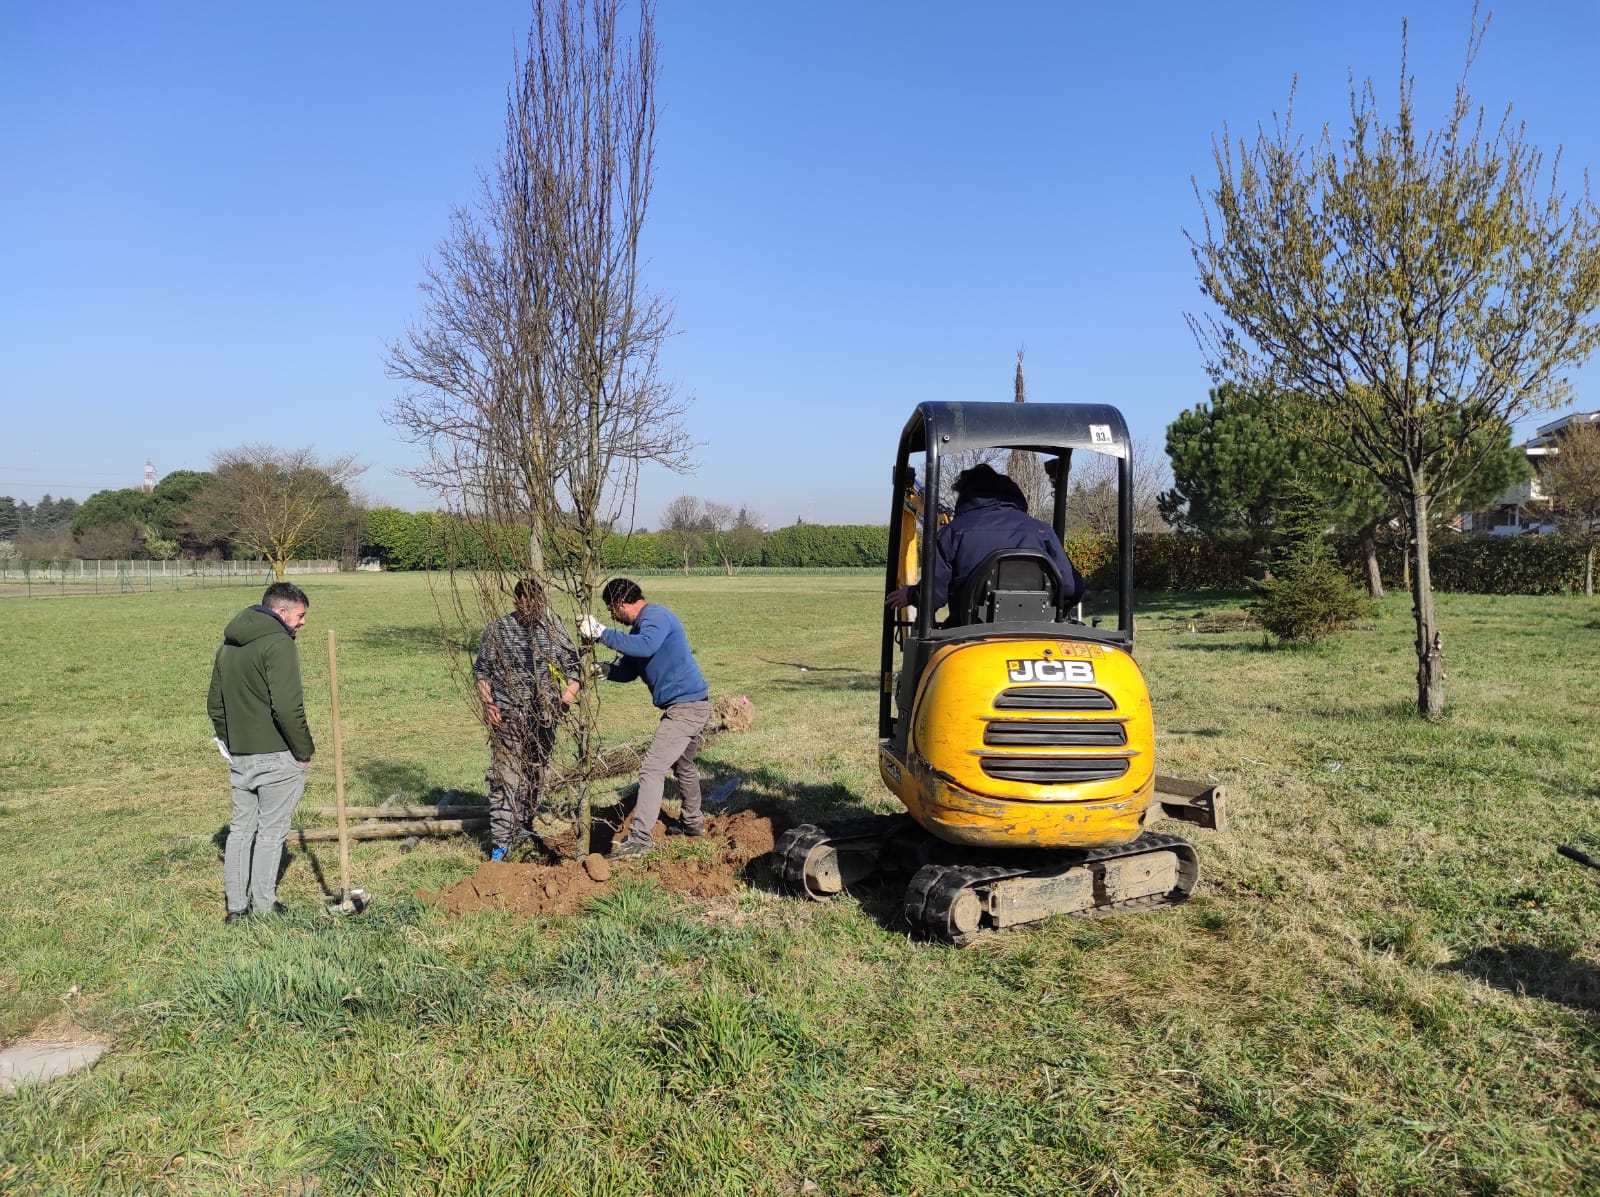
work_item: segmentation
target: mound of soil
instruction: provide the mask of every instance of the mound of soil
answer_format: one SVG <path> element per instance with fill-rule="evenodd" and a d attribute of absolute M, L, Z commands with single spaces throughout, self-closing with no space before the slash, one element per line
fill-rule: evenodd
<path fill-rule="evenodd" d="M 456 915 L 488 910 L 505 910 L 525 917 L 575 911 L 607 891 L 621 878 L 653 877 L 667 890 L 704 899 L 730 894 L 751 863 L 771 853 L 777 838 L 788 827 L 781 815 L 750 809 L 729 814 L 708 816 L 706 823 L 711 854 L 679 855 L 671 847 L 686 840 L 667 840 L 665 826 L 658 822 L 653 832 L 657 851 L 641 859 L 611 863 L 597 853 L 582 860 L 568 860 L 553 864 L 484 862 L 474 874 L 437 893 L 418 889 L 415 896 L 424 904 L 439 906 Z"/>

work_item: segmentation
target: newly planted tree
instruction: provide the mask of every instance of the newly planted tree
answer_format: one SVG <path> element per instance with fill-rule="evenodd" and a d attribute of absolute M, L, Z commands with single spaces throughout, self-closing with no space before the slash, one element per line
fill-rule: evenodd
<path fill-rule="evenodd" d="M 652 3 L 642 0 L 632 41 L 619 32 L 620 0 L 535 0 L 525 56 L 518 60 L 507 98 L 504 140 L 496 168 L 482 179 L 476 203 L 453 214 L 451 231 L 424 276 L 424 321 L 389 351 L 389 373 L 409 384 L 390 416 L 406 436 L 429 449 L 428 463 L 415 474 L 459 517 L 453 523 L 475 546 L 470 574 L 453 576 L 453 610 L 462 624 L 481 624 L 508 607 L 512 578 L 527 573 L 567 592 L 580 609 L 593 611 L 603 577 L 605 532 L 630 521 L 639 469 L 647 463 L 684 470 L 692 447 L 681 421 L 686 405 L 658 375 L 657 354 L 670 326 L 670 309 L 643 284 L 641 238 L 655 175 L 657 55 Z M 595 753 L 596 709 L 593 686 L 583 688 L 575 735 L 579 761 L 574 792 L 560 813 L 574 815 L 579 850 L 587 849 L 589 796 L 587 763 Z"/>
<path fill-rule="evenodd" d="M 1443 652 L 1429 569 L 1429 535 L 1435 503 L 1478 469 L 1495 442 L 1484 431 L 1567 401 L 1566 371 L 1585 359 L 1600 339 L 1600 214 L 1586 190 L 1571 202 L 1509 111 L 1496 125 L 1469 98 L 1465 73 L 1440 129 L 1419 130 L 1404 51 L 1394 120 L 1382 118 L 1371 81 L 1350 87 L 1350 128 L 1338 137 L 1327 127 L 1310 143 L 1294 130 L 1292 109 L 1251 142 L 1224 134 L 1215 142 L 1216 187 L 1196 190 L 1205 217 L 1202 233 L 1189 239 L 1203 291 L 1216 313 L 1188 317 L 1213 375 L 1277 397 L 1276 416 L 1331 456 L 1376 478 L 1405 514 L 1413 600 L 1419 713 L 1430 718 L 1444 711 Z M 1466 67 L 1470 69 L 1486 27 L 1474 16 Z"/>

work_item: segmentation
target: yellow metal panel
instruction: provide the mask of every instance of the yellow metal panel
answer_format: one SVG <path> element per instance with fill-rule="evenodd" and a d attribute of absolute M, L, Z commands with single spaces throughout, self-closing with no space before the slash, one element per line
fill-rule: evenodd
<path fill-rule="evenodd" d="M 1131 655 L 1113 646 L 1061 636 L 948 645 L 933 654 L 913 707 L 909 758 L 901 762 L 886 749 L 879 759 L 885 781 L 925 829 L 953 843 L 996 847 L 1097 847 L 1125 843 L 1140 835 L 1154 799 L 1153 727 L 1147 686 Z M 1003 747 L 985 744 L 985 729 L 993 722 L 1023 722 L 1031 729 L 1071 731 L 1074 724 L 1119 724 L 1125 731 L 1125 744 L 1051 744 Z M 1063 686 L 1107 696 L 1110 710 L 1065 710 L 1028 707 L 1029 693 L 1060 694 Z M 1124 760 L 1127 771 L 1104 779 L 1043 782 L 996 776 L 992 771 L 1069 771 L 1074 763 L 1087 768 L 1115 768 Z M 1003 692 L 1012 695 L 1013 707 L 996 705 Z"/>

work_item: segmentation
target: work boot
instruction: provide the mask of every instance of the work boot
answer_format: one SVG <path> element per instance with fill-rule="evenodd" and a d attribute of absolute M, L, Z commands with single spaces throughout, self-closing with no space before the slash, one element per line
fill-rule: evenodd
<path fill-rule="evenodd" d="M 649 854 L 653 849 L 653 841 L 637 839 L 629 837 L 613 848 L 606 858 L 610 860 L 624 860 L 640 858 Z"/>
<path fill-rule="evenodd" d="M 224 921 L 225 925 L 231 925 L 244 921 L 249 915 L 249 910 L 241 910 L 239 911 L 229 911 L 226 915 Z"/>
<path fill-rule="evenodd" d="M 668 826 L 667 832 L 669 836 L 678 836 L 692 838 L 703 838 L 706 834 L 706 827 L 703 819 L 691 822 L 687 821 L 676 822 Z"/>

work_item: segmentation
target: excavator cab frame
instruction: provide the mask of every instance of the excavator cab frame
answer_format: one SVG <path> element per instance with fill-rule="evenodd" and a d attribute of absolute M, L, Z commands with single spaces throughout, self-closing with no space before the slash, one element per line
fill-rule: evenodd
<path fill-rule="evenodd" d="M 884 608 L 880 673 L 879 737 L 905 745 L 905 721 L 896 718 L 896 649 L 903 647 L 902 686 L 913 686 L 931 654 L 946 643 L 1037 627 L 1039 621 L 934 624 L 932 568 L 925 568 L 944 516 L 936 499 L 945 489 L 944 473 L 953 454 L 975 450 L 1018 450 L 1034 452 L 1054 462 L 1054 499 L 1050 521 L 1058 539 L 1065 538 L 1066 506 L 1073 452 L 1080 450 L 1104 454 L 1117 461 L 1117 625 L 1113 628 L 1075 627 L 1074 637 L 1097 640 L 1131 650 L 1133 639 L 1133 525 L 1131 441 L 1123 415 L 1114 407 L 1102 404 L 926 402 L 918 405 L 902 430 L 893 475 L 894 504 L 889 521 L 890 541 L 885 591 L 899 587 L 907 561 L 920 562 L 914 617 L 906 619 L 901 608 Z M 922 458 L 919 522 L 914 531 L 902 516 L 907 493 L 919 484 L 915 458 Z M 907 536 L 916 536 L 917 545 L 907 545 Z"/>

